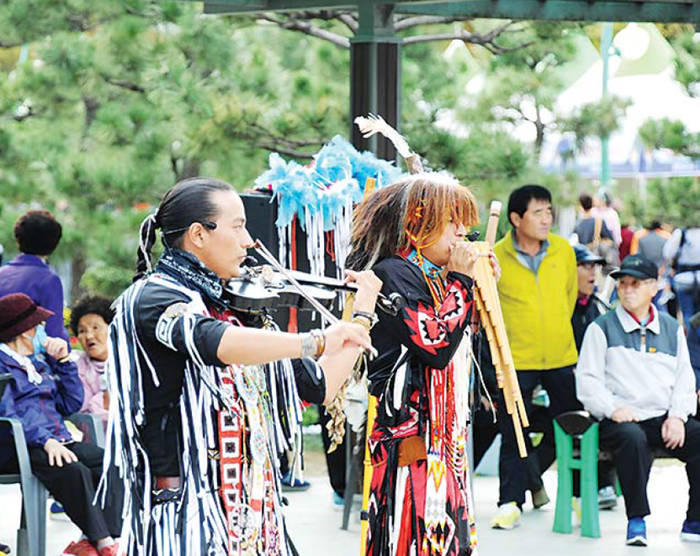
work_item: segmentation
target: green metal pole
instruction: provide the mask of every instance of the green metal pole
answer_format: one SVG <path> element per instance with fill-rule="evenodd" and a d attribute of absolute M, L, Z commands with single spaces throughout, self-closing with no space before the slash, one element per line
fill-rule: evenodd
<path fill-rule="evenodd" d="M 613 28 L 613 23 L 603 23 L 601 42 L 601 56 L 603 64 L 602 89 L 602 99 L 609 97 L 608 87 L 609 73 L 609 60 L 612 48 Z M 609 136 L 605 135 L 601 137 L 601 163 L 600 190 L 601 194 L 608 190 L 611 180 L 611 175 L 609 155 Z"/>

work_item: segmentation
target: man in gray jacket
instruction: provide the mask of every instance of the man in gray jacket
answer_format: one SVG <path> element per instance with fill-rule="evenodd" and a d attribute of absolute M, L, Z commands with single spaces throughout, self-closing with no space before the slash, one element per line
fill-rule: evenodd
<path fill-rule="evenodd" d="M 620 305 L 591 324 L 586 332 L 576 370 L 577 395 L 587 411 L 600 420 L 600 444 L 612 452 L 624 497 L 628 520 L 627 545 L 646 546 L 646 527 L 644 519 L 650 512 L 646 491 L 652 462 L 652 450 L 660 449 L 686 463 L 686 470 L 690 485 L 689 508 L 680 534 L 683 540 L 700 542 L 700 422 L 687 418 L 695 413 L 697 401 L 695 382 L 683 329 L 675 319 L 657 310 L 652 303 L 657 287 L 658 268 L 654 263 L 635 254 L 624 259 L 619 271 L 610 275 L 619 280 L 618 289 Z"/>

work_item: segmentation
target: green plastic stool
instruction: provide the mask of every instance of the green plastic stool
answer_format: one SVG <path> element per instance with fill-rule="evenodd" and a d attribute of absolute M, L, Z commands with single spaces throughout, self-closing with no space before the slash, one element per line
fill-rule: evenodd
<path fill-rule="evenodd" d="M 553 532 L 569 534 L 573 531 L 572 521 L 573 469 L 580 469 L 581 521 L 581 536 L 600 539 L 597 474 L 598 458 L 598 424 L 593 421 L 587 412 L 578 411 L 565 413 L 557 417 L 554 422 L 558 476 L 558 487 Z M 580 453 L 577 458 L 574 453 L 574 437 L 580 438 Z"/>

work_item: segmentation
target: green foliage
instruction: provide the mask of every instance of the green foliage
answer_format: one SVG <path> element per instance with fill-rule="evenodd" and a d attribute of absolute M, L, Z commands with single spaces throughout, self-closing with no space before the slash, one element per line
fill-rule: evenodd
<path fill-rule="evenodd" d="M 685 125 L 682 121 L 665 118 L 660 120 L 648 120 L 640 127 L 639 134 L 646 147 L 652 149 L 668 148 L 679 154 L 689 157 L 696 160 L 700 158 L 700 133 L 692 133 L 687 130 Z"/>
<path fill-rule="evenodd" d="M 523 43 L 529 45 L 491 58 L 483 89 L 476 101 L 460 113 L 460 120 L 467 124 L 475 120 L 491 122 L 500 126 L 507 124 L 517 125 L 524 122 L 532 125 L 535 133 L 534 154 L 538 158 L 547 131 L 553 127 L 554 121 L 548 121 L 545 112 L 553 113 L 555 100 L 565 87 L 556 70 L 573 59 L 576 49 L 575 37 L 582 32 L 581 27 L 570 24 L 547 22 L 530 22 L 521 26 L 521 32 L 507 36 L 503 41 L 506 46 Z"/>
<path fill-rule="evenodd" d="M 700 97 L 700 40 L 697 39 L 699 33 L 691 31 L 677 37 L 673 44 L 677 54 L 675 62 L 675 78 L 683 85 L 687 92 L 692 97 Z"/>
<path fill-rule="evenodd" d="M 640 129 L 640 136 L 647 147 L 655 149 L 668 148 L 681 155 L 689 157 L 694 160 L 700 160 L 700 133 L 689 132 L 682 121 L 665 118 L 658 120 L 647 120 Z M 676 35 L 672 43 L 676 52 L 675 67 L 675 78 L 684 88 L 690 97 L 700 97 L 700 41 L 696 40 L 699 35 L 690 29 Z"/>
<path fill-rule="evenodd" d="M 700 226 L 700 179 L 691 177 L 665 179 L 654 179 L 649 183 L 646 197 L 647 201 L 643 208 L 643 223 L 654 219 L 659 219 L 676 227 L 695 227 Z"/>
<path fill-rule="evenodd" d="M 0 213 L 0 240 L 12 255 L 11 229 L 16 215 L 30 206 L 43 206 L 58 213 L 67 234 L 54 258 L 71 258 L 73 262 L 82 289 L 114 296 L 130 283 L 135 258 L 138 223 L 144 215 L 132 207 L 156 205 L 165 190 L 180 179 L 202 173 L 224 179 L 243 190 L 266 166 L 269 151 L 276 150 L 297 157 L 307 157 L 335 134 L 346 130 L 349 53 L 317 40 L 269 26 L 256 25 L 250 18 L 202 17 L 197 3 L 133 1 L 115 3 L 104 0 L 9 0 L 0 13 L 0 45 L 11 45 L 32 42 L 30 60 L 0 74 L 0 204 L 11 208 Z"/>
<path fill-rule="evenodd" d="M 583 105 L 575 110 L 568 117 L 559 117 L 559 128 L 564 132 L 570 132 L 574 134 L 577 149 L 582 149 L 586 140 L 590 138 L 608 137 L 614 131 L 620 127 L 627 109 L 631 104 L 631 100 L 613 96 L 609 96 L 598 101 Z"/>

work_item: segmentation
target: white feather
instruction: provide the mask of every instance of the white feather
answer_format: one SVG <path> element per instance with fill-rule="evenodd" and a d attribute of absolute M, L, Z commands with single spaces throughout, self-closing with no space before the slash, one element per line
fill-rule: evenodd
<path fill-rule="evenodd" d="M 365 138 L 368 138 L 378 133 L 390 140 L 396 149 L 403 158 L 407 158 L 413 155 L 405 138 L 396 130 L 385 121 L 381 116 L 377 116 L 371 114 L 367 117 L 357 116 L 354 121 Z"/>

